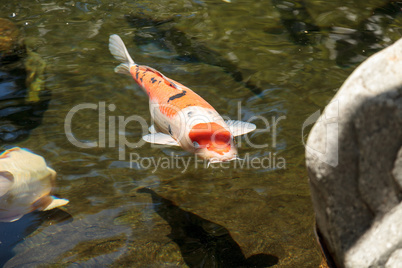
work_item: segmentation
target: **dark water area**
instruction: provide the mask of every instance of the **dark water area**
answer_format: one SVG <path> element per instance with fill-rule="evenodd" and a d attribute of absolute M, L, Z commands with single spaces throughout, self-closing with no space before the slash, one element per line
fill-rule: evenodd
<path fill-rule="evenodd" d="M 38 101 L 34 102 L 27 101 L 29 90 L 26 85 L 27 77 L 27 72 L 23 63 L 24 59 L 18 57 L 12 63 L 9 59 L 1 62 L 0 73 L 0 142 L 3 144 L 17 142 L 27 138 L 31 129 L 35 128 L 41 124 L 43 114 L 47 108 L 52 92 L 44 90 L 40 93 L 41 97 Z"/>
<path fill-rule="evenodd" d="M 27 101 L 26 71 L 24 62 L 32 58 L 32 53 L 13 63 L 17 68 L 7 68 L 2 63 L 0 71 L 0 144 L 2 150 L 14 146 L 24 147 L 44 157 L 49 165 L 58 173 L 55 195 L 71 200 L 67 207 L 48 212 L 33 212 L 14 223 L 0 223 L 0 266 L 9 267 L 70 267 L 74 266 L 151 267 L 319 267 L 322 258 L 313 233 L 314 218 L 304 160 L 304 143 L 311 125 L 303 129 L 303 124 L 310 115 L 325 107 L 354 68 L 372 54 L 390 45 L 402 36 L 402 1 L 264 1 L 234 0 L 230 3 L 216 0 L 136 1 L 93 0 L 79 1 L 1 1 L 0 17 L 9 19 L 22 31 L 27 50 L 36 53 L 46 65 L 44 79 L 45 90 L 36 104 Z M 143 134 L 143 125 L 129 118 L 134 115 L 142 118 L 150 126 L 148 99 L 131 77 L 113 73 L 118 63 L 108 52 L 108 39 L 111 34 L 119 34 L 136 62 L 157 69 L 167 76 L 189 87 L 210 103 L 221 115 L 237 120 L 250 120 L 257 125 L 257 130 L 237 140 L 240 157 L 246 160 L 207 168 L 205 164 L 177 147 L 157 148 L 148 144 L 136 146 Z"/>

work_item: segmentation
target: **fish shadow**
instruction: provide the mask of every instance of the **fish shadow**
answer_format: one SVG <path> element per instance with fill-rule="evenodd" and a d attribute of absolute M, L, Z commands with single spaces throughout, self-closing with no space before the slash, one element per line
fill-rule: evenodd
<path fill-rule="evenodd" d="M 15 256 L 14 247 L 17 245 L 41 226 L 45 221 L 49 224 L 57 224 L 62 222 L 67 223 L 73 220 L 72 216 L 68 213 L 60 209 L 56 208 L 49 211 L 35 211 L 31 213 L 25 215 L 20 219 L 14 222 L 0 222 L 0 267 L 3 267 L 9 260 Z"/>
<path fill-rule="evenodd" d="M 267 254 L 256 254 L 246 259 L 240 247 L 234 240 L 227 229 L 222 226 L 194 214 L 181 209 L 171 201 L 160 196 L 152 190 L 148 188 L 141 188 L 136 192 L 143 193 L 147 193 L 151 195 L 154 209 L 162 218 L 168 222 L 171 228 L 171 232 L 168 236 L 179 246 L 182 256 L 186 264 L 190 267 L 269 267 L 278 263 L 278 257 Z"/>

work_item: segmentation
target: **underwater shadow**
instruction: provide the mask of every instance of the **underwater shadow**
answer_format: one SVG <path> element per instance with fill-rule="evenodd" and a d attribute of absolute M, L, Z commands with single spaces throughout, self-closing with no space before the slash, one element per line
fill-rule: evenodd
<path fill-rule="evenodd" d="M 220 67 L 224 72 L 228 74 L 236 81 L 256 95 L 260 96 L 264 90 L 264 89 L 251 81 L 250 78 L 244 77 L 243 72 L 237 65 L 237 64 L 220 53 L 210 48 L 201 41 L 198 40 L 182 31 L 176 26 L 175 17 L 173 17 L 163 20 L 158 20 L 143 14 L 132 14 L 128 15 L 124 15 L 130 26 L 136 29 L 136 33 L 134 37 L 134 41 L 138 46 L 150 44 L 153 44 L 163 50 L 172 52 L 177 54 L 176 60 L 190 62 L 201 62 L 210 65 Z"/>
<path fill-rule="evenodd" d="M 33 90 L 27 83 L 28 77 L 33 77 L 32 73 L 28 73 L 24 64 L 25 58 L 13 58 L 14 62 L 5 62 L 0 59 L 0 143 L 14 143 L 26 139 L 32 130 L 42 124 L 44 114 L 48 108 L 51 97 L 51 92 L 45 88 L 37 87 Z"/>
<path fill-rule="evenodd" d="M 267 267 L 272 266 L 278 263 L 278 257 L 267 254 L 256 254 L 246 259 L 239 245 L 233 239 L 227 229 L 222 226 L 202 218 L 194 214 L 181 209 L 171 201 L 160 196 L 150 189 L 146 188 L 138 189 L 138 193 L 147 193 L 151 195 L 154 209 L 162 218 L 168 222 L 171 228 L 171 232 L 168 236 L 179 246 L 183 258 L 186 264 L 190 267 Z"/>
<path fill-rule="evenodd" d="M 21 242 L 28 236 L 36 230 L 45 222 L 47 222 L 50 224 L 57 224 L 63 222 L 69 223 L 73 220 L 72 216 L 68 213 L 60 209 L 56 208 L 49 211 L 36 211 L 25 215 L 20 219 L 14 222 L 0 222 L 0 267 L 3 267 L 9 260 L 15 256 L 14 247 Z"/>
<path fill-rule="evenodd" d="M 280 15 L 280 19 L 285 30 L 288 32 L 290 40 L 292 40 L 295 44 L 305 46 L 311 45 L 315 44 L 316 40 L 315 35 L 320 33 L 321 30 L 319 26 L 315 25 L 314 20 L 309 13 L 304 0 L 273 0 L 272 3 Z M 274 29 L 265 28 L 264 32 L 270 33 Z"/>

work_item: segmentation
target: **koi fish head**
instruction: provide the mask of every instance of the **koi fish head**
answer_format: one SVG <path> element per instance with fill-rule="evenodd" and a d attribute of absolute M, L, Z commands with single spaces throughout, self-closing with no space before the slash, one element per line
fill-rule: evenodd
<path fill-rule="evenodd" d="M 213 122 L 211 123 L 201 123 L 194 126 L 189 133 L 189 137 L 193 145 L 195 153 L 201 157 L 208 160 L 213 163 L 218 162 L 229 161 L 237 159 L 237 150 L 236 146 L 234 142 L 233 136 L 230 131 L 218 124 Z"/>

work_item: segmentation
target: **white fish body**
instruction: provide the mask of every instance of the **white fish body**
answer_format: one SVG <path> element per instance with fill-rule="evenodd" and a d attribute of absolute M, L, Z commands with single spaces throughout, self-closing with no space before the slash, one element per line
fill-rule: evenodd
<path fill-rule="evenodd" d="M 0 222 L 12 222 L 21 218 L 22 216 L 35 210 L 49 210 L 61 206 L 66 205 L 69 201 L 65 199 L 60 199 L 50 195 L 52 187 L 54 186 L 56 176 L 56 172 L 47 166 L 43 157 L 40 156 L 18 147 L 15 147 L 4 152 L 0 156 Z"/>

